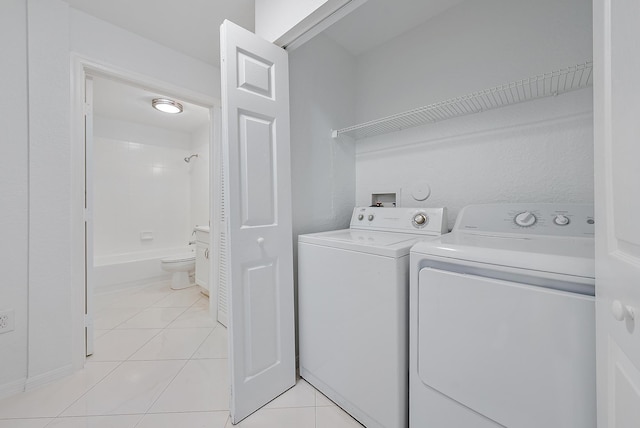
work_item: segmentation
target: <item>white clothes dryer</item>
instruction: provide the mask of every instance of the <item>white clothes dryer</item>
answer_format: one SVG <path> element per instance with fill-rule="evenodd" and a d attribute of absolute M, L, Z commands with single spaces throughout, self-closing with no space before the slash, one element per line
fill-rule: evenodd
<path fill-rule="evenodd" d="M 417 242 L 447 232 L 445 208 L 434 209 L 362 207 L 354 209 L 349 229 L 303 235 L 299 235 L 298 258 L 298 301 L 300 375 L 368 428 L 406 428 L 408 424 L 408 318 L 409 250 Z"/>
<path fill-rule="evenodd" d="M 593 206 L 569 204 L 498 204 L 468 206 L 461 211 L 452 232 L 437 239 L 417 244 L 411 251 L 410 326 L 410 423 L 411 427 L 456 428 L 594 428 L 596 423 L 594 285 L 594 229 Z"/>

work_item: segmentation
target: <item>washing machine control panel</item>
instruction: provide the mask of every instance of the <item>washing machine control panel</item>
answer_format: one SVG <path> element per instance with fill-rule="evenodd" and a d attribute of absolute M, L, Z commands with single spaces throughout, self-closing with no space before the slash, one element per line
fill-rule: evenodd
<path fill-rule="evenodd" d="M 584 236 L 593 237 L 595 229 L 594 211 L 593 205 L 585 204 L 527 203 L 519 204 L 499 204 L 471 205 L 464 208 L 459 214 L 454 229 L 492 233 L 513 233 L 537 235 L 566 236 Z"/>
<path fill-rule="evenodd" d="M 351 218 L 350 228 L 419 234 L 434 235 L 448 232 L 447 219 L 447 212 L 446 208 L 411 208 L 389 207 L 356 207 Z"/>

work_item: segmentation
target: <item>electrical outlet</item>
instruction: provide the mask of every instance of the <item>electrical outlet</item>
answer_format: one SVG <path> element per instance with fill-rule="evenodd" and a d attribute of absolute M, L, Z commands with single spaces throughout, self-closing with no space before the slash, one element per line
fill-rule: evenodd
<path fill-rule="evenodd" d="M 9 332 L 14 330 L 14 310 L 4 310 L 0 312 L 0 334 Z"/>

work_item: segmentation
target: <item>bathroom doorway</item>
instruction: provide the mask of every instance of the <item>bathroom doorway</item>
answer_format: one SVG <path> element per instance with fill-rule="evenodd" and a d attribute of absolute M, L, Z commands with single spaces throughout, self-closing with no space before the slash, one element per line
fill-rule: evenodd
<path fill-rule="evenodd" d="M 125 289 L 138 289 L 153 284 L 166 283 L 169 276 L 181 279 L 180 288 L 187 287 L 195 282 L 196 233 L 199 238 L 197 245 L 208 245 L 208 233 L 210 224 L 210 126 L 209 109 L 168 95 L 164 91 L 147 89 L 108 77 L 88 75 L 87 89 L 93 93 L 92 124 L 92 142 L 88 143 L 87 152 L 91 157 L 87 162 L 87 186 L 92 224 L 87 234 L 88 267 L 93 267 L 88 279 L 88 304 L 92 294 L 102 294 Z M 110 306 L 93 306 L 93 323 L 96 331 L 113 327 L 113 323 L 129 317 L 130 311 L 120 310 L 117 317 Z M 193 286 L 208 295 L 208 283 Z M 87 354 L 92 353 L 90 332 L 87 332 Z M 178 113 L 168 113 L 153 106 L 173 109 Z M 157 314 L 167 319 L 168 314 Z"/>
<path fill-rule="evenodd" d="M 77 229 L 78 254 L 73 258 L 78 270 L 86 272 L 75 300 L 78 308 L 82 305 L 82 316 L 75 315 L 78 331 L 83 330 L 82 336 L 74 332 L 76 349 L 82 349 L 82 355 L 74 358 L 76 367 L 82 367 L 86 355 L 93 353 L 94 327 L 102 334 L 122 317 L 129 318 L 123 308 L 117 309 L 104 323 L 104 305 L 95 308 L 95 293 L 111 293 L 154 285 L 164 281 L 169 288 L 171 273 L 161 268 L 161 259 L 174 255 L 195 254 L 195 228 L 211 228 L 210 236 L 214 237 L 218 229 L 212 219 L 216 214 L 211 210 L 219 174 L 218 128 L 214 122 L 219 121 L 219 101 L 137 75 L 112 71 L 80 58 L 75 61 L 74 132 L 77 140 L 75 170 L 79 173 L 74 181 L 74 199 L 82 208 L 82 230 Z M 214 265 L 216 251 L 211 247 L 206 266 L 210 283 L 191 287 L 191 294 L 198 296 L 198 305 L 215 324 L 217 318 L 216 291 Z M 155 110 L 151 101 L 157 98 L 174 100 L 181 105 L 182 114 L 172 115 Z M 211 301 L 203 295 L 210 288 Z M 193 269 L 189 281 L 195 281 Z M 203 298 L 208 303 L 204 309 Z"/>

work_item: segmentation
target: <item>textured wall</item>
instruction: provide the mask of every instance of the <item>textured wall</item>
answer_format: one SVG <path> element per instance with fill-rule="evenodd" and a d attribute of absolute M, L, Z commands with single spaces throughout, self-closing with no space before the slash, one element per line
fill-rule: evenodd
<path fill-rule="evenodd" d="M 70 110 L 65 106 L 70 106 L 70 77 L 68 7 L 66 3 L 55 0 L 28 0 L 29 117 L 29 339 L 29 382 L 38 383 L 71 370 L 72 324 L 72 273 L 70 260 L 72 248 L 71 241 L 71 151 Z"/>
<path fill-rule="evenodd" d="M 2 266 L 3 273 L 0 283 L 0 310 L 13 309 L 16 317 L 14 331 L 0 335 L 0 397 L 22 388 L 22 381 L 26 376 L 27 341 L 28 215 L 28 123 L 27 100 L 27 18 L 26 0 L 3 0 L 0 16 L 0 50 L 3 54 L 1 69 L 0 91 L 8 102 L 0 103 L 0 127 L 3 131 L 0 147 L 0 234 L 0 257 L 3 261 Z"/>
<path fill-rule="evenodd" d="M 450 223 L 465 204 L 504 201 L 560 201 L 593 202 L 593 140 L 591 119 L 592 103 L 590 89 L 553 98 L 536 101 L 358 141 L 356 167 L 357 173 L 356 204 L 370 204 L 372 191 L 400 190 L 404 206 L 447 206 L 450 210 Z M 358 58 L 357 115 L 359 121 L 370 120 L 591 59 L 591 2 L 583 0 L 527 2 L 523 0 L 491 0 L 484 2 L 467 1 L 424 24 Z M 411 191 L 424 184 L 431 185 L 432 195 L 426 202 L 417 202 L 410 198 Z"/>
<path fill-rule="evenodd" d="M 292 28 L 298 23 L 324 4 L 328 0 L 255 0 L 255 33 L 269 41 L 274 41 L 280 37 Z"/>
<path fill-rule="evenodd" d="M 338 126 L 345 126 L 355 120 L 354 111 L 355 60 L 350 55 L 322 34 L 290 54 L 290 76 L 291 138 L 293 217 L 294 238 L 299 234 L 347 226 L 353 206 L 355 175 L 355 153 L 353 144 L 336 141 L 331 136 L 331 128 Z"/>

